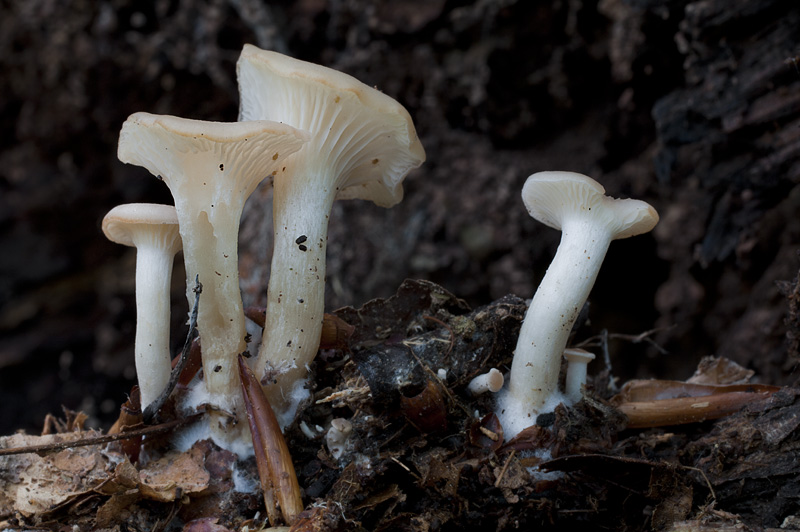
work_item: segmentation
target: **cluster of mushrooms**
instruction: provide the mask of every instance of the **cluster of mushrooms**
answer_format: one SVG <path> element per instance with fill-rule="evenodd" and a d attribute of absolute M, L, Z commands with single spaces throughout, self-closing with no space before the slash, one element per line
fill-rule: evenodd
<path fill-rule="evenodd" d="M 247 360 L 282 428 L 290 424 L 308 393 L 306 380 L 309 366 L 318 351 L 324 311 L 325 266 L 328 219 L 334 199 L 367 199 L 387 208 L 402 200 L 402 179 L 426 159 L 409 114 L 397 101 L 343 73 L 246 45 L 236 66 L 241 100 L 238 123 L 218 123 L 144 113 L 133 113 L 122 126 L 118 151 L 120 161 L 144 167 L 168 185 L 175 205 L 129 204 L 112 208 L 102 223 L 108 239 L 137 248 L 136 283 L 137 322 L 135 360 L 143 409 L 155 401 L 167 386 L 171 370 L 169 343 L 169 289 L 174 256 L 182 249 L 186 273 L 186 292 L 190 308 L 194 307 L 196 280 L 202 285 L 196 320 L 202 351 L 202 376 L 193 392 L 207 412 L 209 436 L 221 447 L 240 450 L 251 445 L 237 362 L 248 347 L 238 273 L 238 230 L 244 202 L 263 180 L 273 185 L 274 247 L 267 296 L 266 321 L 257 355 Z M 570 361 L 565 396 L 558 391 L 558 376 L 570 331 L 589 294 L 611 240 L 633 236 L 651 230 L 659 219 L 654 209 L 643 201 L 610 199 L 599 184 L 586 176 L 565 172 L 543 172 L 530 176 L 523 189 L 523 199 L 532 217 L 564 233 L 558 251 L 525 316 L 508 380 L 495 368 L 469 385 L 471 392 L 497 391 L 496 410 L 508 440 L 535 421 L 536 415 L 554 407 L 557 402 L 579 400 L 590 354 L 577 350 L 565 350 Z M 329 440 L 341 439 L 348 429 L 334 425 Z"/>

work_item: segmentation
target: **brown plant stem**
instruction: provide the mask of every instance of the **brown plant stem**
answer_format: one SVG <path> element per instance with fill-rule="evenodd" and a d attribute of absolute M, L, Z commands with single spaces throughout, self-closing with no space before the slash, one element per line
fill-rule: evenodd
<path fill-rule="evenodd" d="M 291 525 L 303 508 L 299 485 L 289 450 L 272 409 L 258 381 L 240 354 L 238 359 L 242 390 L 253 442 L 255 456 L 270 525 L 279 521 L 278 506 L 285 522 Z"/>

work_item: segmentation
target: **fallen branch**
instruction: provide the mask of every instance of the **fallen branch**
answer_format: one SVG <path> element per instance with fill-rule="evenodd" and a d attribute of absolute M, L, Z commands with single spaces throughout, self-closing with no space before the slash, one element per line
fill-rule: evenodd
<path fill-rule="evenodd" d="M 162 424 L 144 427 L 126 432 L 86 438 L 70 441 L 57 442 L 46 444 L 0 449 L 0 457 L 20 454 L 33 453 L 37 454 L 63 450 L 71 448 L 102 444 L 168 432 L 176 428 L 193 422 L 200 418 L 203 414 L 196 414 L 186 418 L 170 421 Z"/>

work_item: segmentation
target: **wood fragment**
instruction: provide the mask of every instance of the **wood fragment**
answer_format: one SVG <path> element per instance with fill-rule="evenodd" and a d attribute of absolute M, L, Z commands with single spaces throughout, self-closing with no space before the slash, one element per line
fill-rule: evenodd
<path fill-rule="evenodd" d="M 303 510 L 303 504 L 299 485 L 289 450 L 273 411 L 258 381 L 240 354 L 238 360 L 241 386 L 250 427 L 258 470 L 270 523 L 279 522 L 278 506 L 285 522 L 291 525 Z"/>
<path fill-rule="evenodd" d="M 134 386 L 128 399 L 121 407 L 119 417 L 109 430 L 108 433 L 110 435 L 129 432 L 131 429 L 141 425 L 143 421 L 142 416 L 139 390 L 138 386 Z M 128 456 L 132 463 L 137 463 L 140 452 L 143 437 L 140 436 L 136 438 L 121 440 L 121 450 Z"/>
<path fill-rule="evenodd" d="M 629 418 L 628 428 L 645 428 L 692 423 L 723 417 L 736 412 L 751 403 L 767 399 L 780 389 L 779 387 L 753 384 L 729 385 L 715 385 L 687 383 L 676 381 L 638 380 L 626 383 L 621 392 L 611 400 L 616 407 Z"/>
<path fill-rule="evenodd" d="M 0 449 L 0 456 L 5 456 L 29 453 L 47 453 L 70 448 L 103 444 L 122 440 L 133 439 L 145 436 L 165 433 L 198 420 L 203 414 L 198 414 L 193 416 L 142 428 L 122 433 L 100 436 L 91 437 L 73 441 L 23 447 L 4 449 Z"/>

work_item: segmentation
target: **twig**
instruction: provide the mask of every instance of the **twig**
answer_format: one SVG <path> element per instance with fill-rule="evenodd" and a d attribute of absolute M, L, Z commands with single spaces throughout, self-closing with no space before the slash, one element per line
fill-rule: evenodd
<path fill-rule="evenodd" d="M 682 468 L 689 470 L 694 471 L 700 474 L 704 479 L 709 490 L 714 504 L 717 500 L 716 495 L 710 480 L 706 474 L 702 469 L 690 466 L 681 465 Z"/>
<path fill-rule="evenodd" d="M 178 362 L 171 372 L 169 381 L 166 387 L 155 401 L 151 402 L 143 411 L 143 419 L 146 424 L 150 424 L 154 420 L 157 413 L 162 407 L 174 389 L 189 358 L 189 354 L 196 331 L 199 302 L 203 287 L 199 280 L 199 274 L 195 280 L 195 300 L 190 317 L 189 330 Z"/>
<path fill-rule="evenodd" d="M 389 458 L 391 460 L 397 464 L 406 471 L 419 482 L 423 482 L 423 479 L 412 471 L 404 464 L 398 459 L 393 456 Z"/>
<path fill-rule="evenodd" d="M 167 529 L 167 527 L 173 520 L 182 506 L 181 500 L 181 496 L 177 496 L 179 497 L 173 502 L 167 515 L 162 522 L 162 520 L 158 519 L 151 530 L 151 532 L 162 532 Z M 177 490 L 181 490 L 178 487 Z M 179 495 L 181 491 L 178 491 Z"/>
<path fill-rule="evenodd" d="M 598 345 L 603 346 L 607 351 L 607 343 L 608 339 L 614 339 L 625 340 L 635 344 L 644 342 L 652 346 L 661 354 L 667 354 L 669 352 L 649 337 L 656 333 L 671 329 L 673 326 L 651 329 L 636 335 L 617 333 L 609 333 L 604 329 L 601 335 L 591 337 L 575 345 L 575 347 L 597 346 Z"/>
<path fill-rule="evenodd" d="M 514 458 L 517 449 L 513 449 L 510 454 L 503 466 L 493 487 L 498 487 L 508 468 L 512 459 Z"/>
<path fill-rule="evenodd" d="M 46 444 L 0 449 L 0 456 L 5 456 L 32 453 L 43 453 L 62 450 L 70 448 L 103 444 L 121 440 L 133 439 L 138 437 L 163 433 L 168 432 L 180 426 L 194 422 L 204 414 L 196 414 L 189 417 L 168 422 L 158 425 L 149 426 L 142 428 L 122 433 L 87 438 L 71 441 L 57 442 Z"/>

